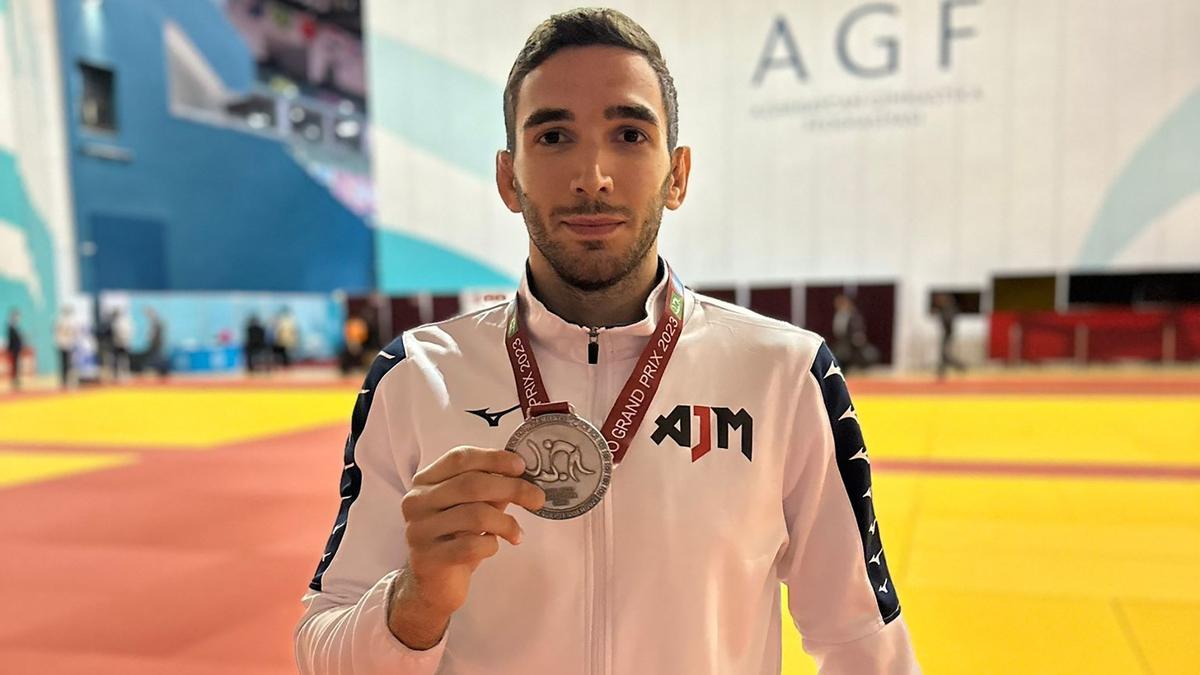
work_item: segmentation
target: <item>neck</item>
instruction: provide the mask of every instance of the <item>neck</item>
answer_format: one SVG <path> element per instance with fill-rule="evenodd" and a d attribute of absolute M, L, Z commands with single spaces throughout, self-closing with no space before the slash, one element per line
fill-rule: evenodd
<path fill-rule="evenodd" d="M 646 316 L 645 303 L 657 282 L 658 256 L 652 250 L 642 262 L 623 279 L 605 289 L 590 292 L 578 289 L 562 279 L 548 262 L 540 256 L 531 256 L 529 263 L 532 284 L 537 292 L 537 296 L 550 311 L 568 322 L 587 327 L 608 327 L 626 325 L 637 322 Z"/>

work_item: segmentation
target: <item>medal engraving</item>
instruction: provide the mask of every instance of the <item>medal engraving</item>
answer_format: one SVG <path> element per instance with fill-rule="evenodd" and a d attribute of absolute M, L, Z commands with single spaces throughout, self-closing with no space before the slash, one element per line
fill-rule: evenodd
<path fill-rule="evenodd" d="M 546 495 L 546 505 L 534 514 L 551 519 L 569 519 L 583 514 L 600 502 L 608 488 L 612 471 L 612 453 L 600 432 L 586 420 L 572 413 L 553 413 L 532 417 L 516 429 L 505 448 L 523 458 L 527 468 L 522 477 L 543 489 Z"/>

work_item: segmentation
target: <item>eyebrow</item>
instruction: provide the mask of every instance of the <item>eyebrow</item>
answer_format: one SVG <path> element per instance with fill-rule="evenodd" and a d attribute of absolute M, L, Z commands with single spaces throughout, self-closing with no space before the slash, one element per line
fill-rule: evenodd
<path fill-rule="evenodd" d="M 657 117 L 652 110 L 645 106 L 640 104 L 633 104 L 631 105 L 619 105 L 606 108 L 604 114 L 605 118 L 610 120 L 615 119 L 630 119 L 639 120 L 657 126 L 659 122 Z"/>
<path fill-rule="evenodd" d="M 608 120 L 619 119 L 632 119 L 642 121 L 657 126 L 660 122 L 652 110 L 642 104 L 613 105 L 605 109 L 604 116 Z M 543 108 L 536 110 L 527 117 L 522 127 L 524 131 L 546 123 L 564 121 L 575 121 L 575 116 L 569 110 L 562 108 Z"/>
<path fill-rule="evenodd" d="M 561 108 L 543 108 L 536 110 L 527 117 L 522 129 L 527 130 L 542 124 L 559 121 L 572 121 L 575 119 L 573 114 L 568 110 Z"/>

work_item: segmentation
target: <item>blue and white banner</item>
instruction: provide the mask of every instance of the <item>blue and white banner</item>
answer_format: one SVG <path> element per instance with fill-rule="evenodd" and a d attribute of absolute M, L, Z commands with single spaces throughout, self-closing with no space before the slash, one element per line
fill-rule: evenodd
<path fill-rule="evenodd" d="M 57 357 L 51 337 L 59 300 L 79 287 L 67 170 L 61 79 L 57 49 L 54 3 L 37 0 L 0 0 L 0 312 L 5 323 L 12 308 L 20 312 L 20 330 L 35 352 L 38 371 L 46 372 L 55 367 Z"/>

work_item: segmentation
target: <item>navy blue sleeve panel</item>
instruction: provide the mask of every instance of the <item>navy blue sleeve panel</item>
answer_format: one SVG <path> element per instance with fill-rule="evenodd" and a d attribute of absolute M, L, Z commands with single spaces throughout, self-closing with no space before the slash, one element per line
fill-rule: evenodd
<path fill-rule="evenodd" d="M 355 446 L 366 424 L 376 389 L 383 377 L 406 357 L 402 334 L 379 353 L 372 364 L 363 384 L 354 407 L 351 422 L 351 429 L 343 451 L 344 466 L 342 471 L 339 492 L 341 501 L 333 529 L 310 585 L 311 590 L 322 591 L 322 576 L 330 565 L 340 546 L 351 506 L 360 494 L 362 482 L 362 474 L 355 461 Z"/>
<path fill-rule="evenodd" d="M 853 405 L 844 376 L 834 356 L 826 343 L 821 343 L 810 370 L 819 385 L 835 444 L 837 466 L 856 520 L 863 549 L 867 575 L 872 585 L 882 620 L 887 624 L 900 614 L 900 606 L 883 551 L 882 536 L 875 514 L 869 460 L 856 411 Z"/>

